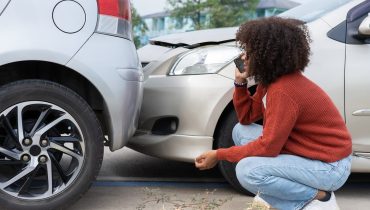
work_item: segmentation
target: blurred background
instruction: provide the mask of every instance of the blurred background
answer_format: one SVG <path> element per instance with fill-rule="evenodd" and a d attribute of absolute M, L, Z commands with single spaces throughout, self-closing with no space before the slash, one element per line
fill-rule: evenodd
<path fill-rule="evenodd" d="M 267 17 L 276 15 L 311 0 L 154 0 L 131 0 L 133 29 L 135 44 L 138 49 L 147 44 L 151 38 L 163 35 L 203 29 L 239 26 L 242 22 L 261 17 Z"/>

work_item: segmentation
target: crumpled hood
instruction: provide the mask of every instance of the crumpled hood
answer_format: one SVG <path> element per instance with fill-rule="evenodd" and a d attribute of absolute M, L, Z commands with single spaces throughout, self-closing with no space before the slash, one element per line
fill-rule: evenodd
<path fill-rule="evenodd" d="M 156 45 L 168 46 L 177 47 L 186 46 L 190 48 L 197 47 L 204 44 L 210 44 L 214 43 L 215 44 L 235 40 L 235 35 L 237 31 L 238 27 L 229 27 L 227 28 L 221 28 L 201 30 L 171 34 L 153 38 L 150 41 L 151 44 Z"/>

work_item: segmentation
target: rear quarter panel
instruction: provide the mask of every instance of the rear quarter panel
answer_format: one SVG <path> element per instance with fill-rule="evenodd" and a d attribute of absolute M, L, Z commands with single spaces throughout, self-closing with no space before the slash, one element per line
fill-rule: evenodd
<path fill-rule="evenodd" d="M 86 21 L 84 27 L 77 33 L 70 34 L 60 31 L 54 24 L 52 16 L 54 7 L 61 0 L 50 0 L 46 1 L 34 0 L 12 0 L 4 11 L 0 17 L 0 65 L 18 61 L 33 60 L 39 60 L 48 61 L 64 65 L 80 48 L 84 43 L 94 32 L 97 22 L 97 2 L 94 0 L 76 0 L 84 8 L 86 15 Z"/>

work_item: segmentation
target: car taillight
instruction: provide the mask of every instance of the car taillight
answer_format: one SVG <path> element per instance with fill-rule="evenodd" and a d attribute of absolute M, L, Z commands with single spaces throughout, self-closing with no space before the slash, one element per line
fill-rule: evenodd
<path fill-rule="evenodd" d="M 122 37 L 127 39 L 132 40 L 131 25 L 131 15 L 130 0 L 98 0 L 99 17 L 99 21 L 97 29 L 97 32 L 105 34 L 113 35 Z"/>

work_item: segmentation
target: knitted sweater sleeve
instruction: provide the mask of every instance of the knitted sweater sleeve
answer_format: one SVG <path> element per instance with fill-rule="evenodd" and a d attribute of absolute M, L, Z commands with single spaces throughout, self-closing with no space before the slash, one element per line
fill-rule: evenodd
<path fill-rule="evenodd" d="M 263 116 L 263 111 L 262 113 L 263 106 L 262 99 L 265 94 L 265 90 L 261 87 L 263 86 L 258 85 L 256 91 L 256 93 L 252 96 L 251 97 L 250 93 L 247 88 L 240 87 L 236 87 L 234 92 L 233 99 L 233 103 L 236 110 L 237 115 L 238 119 L 241 124 L 246 125 L 250 124 L 262 118 Z"/>
<path fill-rule="evenodd" d="M 254 156 L 273 157 L 279 155 L 291 132 L 294 126 L 298 116 L 298 108 L 296 103 L 287 95 L 281 92 L 275 92 L 267 95 L 267 105 L 264 122 L 263 135 L 251 142 L 245 145 L 219 149 L 217 151 L 217 158 L 220 160 L 226 160 L 230 162 L 237 162 L 246 157 Z"/>

